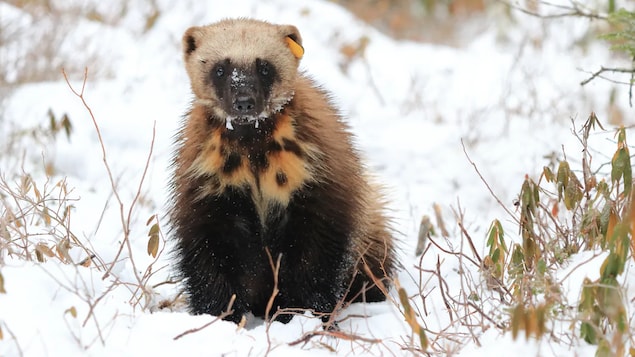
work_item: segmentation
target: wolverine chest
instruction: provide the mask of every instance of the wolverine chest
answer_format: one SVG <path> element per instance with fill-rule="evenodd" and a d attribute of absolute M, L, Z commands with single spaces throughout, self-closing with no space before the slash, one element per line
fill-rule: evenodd
<path fill-rule="evenodd" d="M 268 122 L 260 123 L 258 128 L 252 125 L 236 127 L 232 130 L 222 127 L 212 129 L 200 145 L 200 150 L 190 169 L 192 175 L 206 178 L 199 189 L 199 197 L 224 194 L 229 190 L 242 190 L 250 195 L 260 219 L 264 223 L 269 212 L 275 207 L 286 207 L 296 192 L 313 179 L 314 167 L 311 160 L 315 155 L 315 148 L 298 139 L 293 121 L 289 116 L 282 114 Z"/>

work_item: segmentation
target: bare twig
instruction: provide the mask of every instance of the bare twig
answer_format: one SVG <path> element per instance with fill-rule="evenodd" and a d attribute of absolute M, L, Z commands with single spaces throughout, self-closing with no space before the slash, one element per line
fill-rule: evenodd
<path fill-rule="evenodd" d="M 0 320 L 0 323 L 8 333 L 10 335 L 14 342 L 19 356 L 24 356 L 24 353 L 17 339 L 17 338 L 13 332 L 8 326 L 5 322 L 1 322 Z"/>
<path fill-rule="evenodd" d="M 82 301 L 88 305 L 89 311 L 81 327 L 85 327 L 91 317 L 97 331 L 97 335 L 102 345 L 105 345 L 105 339 L 103 335 L 101 326 L 94 313 L 94 308 L 97 304 L 106 294 L 114 288 L 115 284 L 111 284 L 107 290 L 108 291 L 94 301 L 92 298 L 92 294 L 88 293 L 90 289 L 88 285 L 82 277 L 81 274 L 76 274 L 83 286 L 83 290 L 86 293 L 81 293 L 79 288 L 72 283 L 67 285 L 42 266 L 42 271 L 55 281 L 63 289 L 79 297 Z M 75 266 L 75 270 L 79 267 Z M 71 334 L 75 335 L 71 330 Z"/>
<path fill-rule="evenodd" d="M 439 282 L 440 292 L 447 310 L 451 323 L 455 322 L 453 317 L 451 305 L 449 303 L 446 298 L 446 294 L 444 291 L 444 286 L 441 275 L 440 267 L 441 265 L 439 257 L 437 257 L 436 271 Z"/>
<path fill-rule="evenodd" d="M 199 327 L 187 330 L 180 334 L 174 337 L 173 340 L 177 340 L 189 334 L 197 332 L 202 330 L 213 324 L 218 321 L 232 314 L 233 310 L 232 308 L 236 298 L 234 293 L 231 298 L 225 311 L 216 317 L 211 321 Z"/>
<path fill-rule="evenodd" d="M 302 343 L 306 344 L 308 341 L 317 336 L 327 336 L 336 338 L 344 340 L 355 341 L 362 341 L 368 343 L 379 343 L 383 341 L 379 339 L 366 338 L 362 336 L 346 333 L 341 331 L 333 330 L 317 330 L 306 333 L 300 338 L 296 340 L 289 343 L 290 346 L 294 346 Z"/>
<path fill-rule="evenodd" d="M 461 144 L 465 155 L 468 161 L 473 167 L 481 180 L 485 185 L 492 196 L 498 203 L 508 214 L 518 225 L 520 225 L 520 221 L 513 212 L 508 209 L 507 207 L 494 192 L 482 175 L 476 165 L 471 159 L 467 152 L 466 148 L 462 139 L 461 140 Z"/>
<path fill-rule="evenodd" d="M 274 265 L 273 259 L 270 252 L 268 248 L 265 249 L 269 262 L 271 268 L 273 273 L 274 284 L 272 293 L 267 303 L 265 311 L 265 321 L 269 323 L 270 314 L 274 301 L 276 297 L 279 293 L 278 284 L 278 279 L 280 266 L 281 262 L 282 254 L 279 254 Z"/>
<path fill-rule="evenodd" d="M 466 255 L 462 252 L 456 252 L 443 248 L 441 245 L 431 238 L 430 237 L 430 242 L 440 250 L 445 253 L 451 255 L 457 256 L 461 255 L 462 256 L 474 264 L 475 266 L 480 267 L 480 264 L 470 257 Z"/>
<path fill-rule="evenodd" d="M 113 174 L 108 163 L 106 150 L 100 128 L 96 120 L 91 108 L 86 101 L 84 97 L 85 88 L 88 77 L 88 68 L 85 68 L 83 80 L 79 91 L 72 86 L 66 72 L 62 68 L 62 73 L 67 85 L 74 95 L 78 97 L 84 107 L 88 112 L 94 126 L 98 139 L 102 153 L 102 159 L 111 184 L 111 191 L 115 196 L 119 204 L 120 210 L 123 220 L 123 214 L 124 204 L 119 194 Z M 103 277 L 106 278 L 112 270 L 122 252 L 124 247 L 124 243 L 122 243 L 115 257 Z M 126 237 L 128 232 L 124 230 L 124 236 Z M 126 226 L 124 223 L 124 229 Z M 136 274 L 136 269 L 134 269 Z"/>
<path fill-rule="evenodd" d="M 566 17 L 583 17 L 593 19 L 607 20 L 605 19 L 609 18 L 605 15 L 591 12 L 583 10 L 578 4 L 572 1 L 571 6 L 567 6 L 550 3 L 546 1 L 540 1 L 540 3 L 560 11 L 560 12 L 545 14 L 539 13 L 520 6 L 509 1 L 497 0 L 499 2 L 513 9 L 534 17 L 545 19 L 556 19 Z"/>
<path fill-rule="evenodd" d="M 617 73 L 635 74 L 635 68 L 612 68 L 601 66 L 601 67 L 598 71 L 591 73 L 591 77 L 586 79 L 579 84 L 583 86 L 587 84 L 593 80 L 597 77 L 606 72 Z"/>
<path fill-rule="evenodd" d="M 629 104 L 631 108 L 633 105 L 633 88 L 635 76 L 635 68 L 609 68 L 601 66 L 600 70 L 592 73 L 590 77 L 580 83 L 582 87 L 587 84 L 593 80 L 598 77 L 616 83 L 625 84 L 629 86 Z M 630 79 L 629 83 L 619 82 L 603 77 L 602 74 L 606 72 L 630 74 Z"/>
<path fill-rule="evenodd" d="M 463 224 L 462 219 L 458 220 L 458 224 L 461 230 L 462 236 L 466 237 L 467 240 L 469 244 L 471 250 L 478 262 L 479 266 L 482 266 L 482 260 L 475 247 L 472 239 L 470 235 L 465 228 Z"/>
<path fill-rule="evenodd" d="M 267 349 L 264 356 L 266 356 L 270 353 L 272 349 L 272 345 L 270 337 L 269 330 L 271 325 L 270 314 L 272 308 L 276 297 L 279 293 L 278 283 L 280 266 L 282 257 L 282 254 L 279 254 L 274 265 L 270 250 L 266 247 L 265 249 L 273 275 L 274 284 L 271 295 L 267 303 L 265 310 L 266 335 L 267 341 Z"/>
<path fill-rule="evenodd" d="M 137 303 L 142 298 L 137 294 L 141 290 L 143 295 L 148 293 L 145 286 L 147 281 L 152 275 L 153 264 L 157 261 L 158 255 L 155 259 L 146 269 L 143 276 L 140 276 L 133 255 L 133 250 L 130 240 L 131 224 L 135 208 L 141 196 L 143 187 L 153 153 L 156 135 L 156 121 L 153 125 L 152 134 L 149 151 L 135 194 L 126 212 L 123 206 L 125 206 L 118 189 L 117 184 L 109 164 L 107 153 L 99 125 L 91 108 L 85 98 L 85 92 L 88 76 L 88 70 L 86 67 L 81 87 L 79 90 L 72 86 L 66 72 L 62 70 L 63 76 L 69 88 L 75 96 L 79 98 L 83 106 L 88 112 L 98 137 L 99 142 L 102 154 L 102 158 L 111 186 L 111 193 L 115 196 L 119 209 L 119 214 L 124 236 L 122 241 L 115 256 L 103 275 L 102 280 L 111 275 L 114 267 L 119 261 L 124 249 L 127 249 L 128 255 L 136 281 L 136 289 L 131 290 L 131 302 L 137 297 Z"/>
<path fill-rule="evenodd" d="M 581 262 L 574 267 L 566 274 L 559 280 L 557 284 L 561 286 L 569 277 L 569 276 L 579 268 L 584 267 L 586 268 L 588 263 L 595 259 L 599 256 L 604 252 L 597 252 L 587 259 Z"/>

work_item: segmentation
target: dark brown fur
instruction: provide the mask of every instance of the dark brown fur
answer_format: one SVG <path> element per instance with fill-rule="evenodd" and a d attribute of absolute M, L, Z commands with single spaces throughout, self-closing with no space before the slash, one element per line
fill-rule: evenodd
<path fill-rule="evenodd" d="M 297 69 L 299 57 L 288 48 L 287 35 L 301 46 L 300 34 L 294 26 L 279 26 L 253 20 L 227 20 L 208 26 L 189 29 L 184 36 L 184 56 L 196 98 L 178 137 L 174 164 L 172 221 L 177 242 L 178 270 L 183 276 L 192 312 L 218 314 L 225 310 L 232 295 L 236 295 L 233 314 L 227 319 L 238 322 L 247 311 L 262 317 L 275 285 L 268 255 L 275 259 L 280 256 L 279 289 L 273 308 L 304 308 L 320 312 L 332 312 L 339 300 L 376 301 L 385 300 L 384 292 L 373 283 L 378 280 L 387 288 L 395 266 L 394 245 L 383 209 L 383 200 L 368 180 L 357 152 L 353 147 L 349 130 L 329 101 L 327 95 Z M 253 75 L 256 81 L 274 72 L 273 83 L 263 91 L 265 109 L 256 122 L 228 124 L 232 101 L 218 95 L 225 93 L 209 84 L 205 76 L 223 75 L 213 65 L 222 62 L 238 68 L 235 73 L 250 75 L 256 59 L 266 61 L 272 70 Z M 281 316 L 280 321 L 288 321 L 289 317 Z"/>

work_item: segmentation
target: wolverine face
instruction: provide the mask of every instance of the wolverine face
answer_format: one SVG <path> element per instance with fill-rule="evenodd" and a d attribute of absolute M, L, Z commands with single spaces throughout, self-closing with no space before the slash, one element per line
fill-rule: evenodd
<path fill-rule="evenodd" d="M 281 80 L 277 76 L 275 66 L 263 59 L 258 58 L 247 66 L 234 64 L 230 58 L 225 58 L 215 64 L 212 68 L 208 79 L 210 85 L 224 112 L 232 119 L 234 124 L 242 125 L 251 123 L 259 118 L 263 119 L 269 116 L 277 108 L 270 108 L 272 87 Z"/>
<path fill-rule="evenodd" d="M 183 40 L 185 63 L 197 101 L 210 107 L 216 119 L 225 122 L 228 129 L 233 129 L 233 125 L 253 125 L 257 127 L 259 121 L 266 120 L 279 111 L 293 98 L 293 91 L 299 60 L 302 55 L 301 38 L 297 29 L 293 25 L 281 26 L 255 20 L 225 20 L 208 26 L 191 28 L 186 31 Z"/>

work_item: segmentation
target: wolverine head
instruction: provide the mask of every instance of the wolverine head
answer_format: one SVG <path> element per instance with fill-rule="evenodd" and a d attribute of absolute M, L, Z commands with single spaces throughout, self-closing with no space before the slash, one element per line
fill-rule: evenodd
<path fill-rule="evenodd" d="M 228 129 L 232 129 L 234 125 L 258 125 L 258 120 L 265 120 L 273 114 L 281 110 L 292 98 L 294 85 L 298 72 L 299 61 L 303 53 L 301 37 L 296 27 L 291 25 L 276 25 L 261 21 L 248 19 L 229 19 L 206 26 L 188 28 L 183 37 L 183 47 L 186 70 L 190 78 L 192 89 L 197 101 L 211 108 L 216 118 L 225 121 Z"/>

